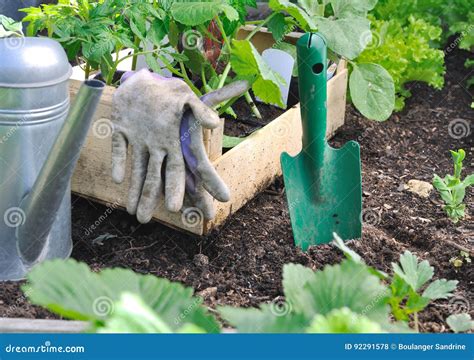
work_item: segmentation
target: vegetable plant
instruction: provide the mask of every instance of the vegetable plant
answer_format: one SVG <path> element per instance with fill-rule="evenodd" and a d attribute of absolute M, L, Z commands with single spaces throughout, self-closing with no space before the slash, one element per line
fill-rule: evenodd
<path fill-rule="evenodd" d="M 156 332 L 178 332 L 184 329 L 199 329 L 205 332 L 214 333 L 219 332 L 219 325 L 213 316 L 201 305 L 203 299 L 193 296 L 193 289 L 185 287 L 178 283 L 172 283 L 165 279 L 161 279 L 151 275 L 141 275 L 125 269 L 106 269 L 98 273 L 92 272 L 86 264 L 77 262 L 73 260 L 54 260 L 43 263 L 32 270 L 28 275 L 28 283 L 22 288 L 32 303 L 40 305 L 61 316 L 71 319 L 89 321 L 92 326 L 92 331 L 112 331 L 122 327 L 124 331 L 138 332 L 148 330 L 152 330 Z"/>
<path fill-rule="evenodd" d="M 21 22 L 15 22 L 15 20 L 0 14 L 0 38 L 13 37 L 22 37 L 23 35 L 22 26 Z"/>
<path fill-rule="evenodd" d="M 372 62 L 359 61 L 358 57 L 372 41 L 371 23 L 367 16 L 368 12 L 373 9 L 378 0 L 359 0 L 350 2 L 343 0 L 315 1 L 300 0 L 295 4 L 286 0 L 270 0 L 269 5 L 277 14 L 268 25 L 277 40 L 284 35 L 286 29 L 296 25 L 305 31 L 318 31 L 324 35 L 328 42 L 328 47 L 333 53 L 332 58 L 341 57 L 347 59 L 352 69 L 349 84 L 351 98 L 356 108 L 367 118 L 379 121 L 385 121 L 391 114 L 395 105 L 395 89 L 393 79 L 384 67 Z M 284 17 L 282 13 L 288 13 L 290 17 Z"/>
<path fill-rule="evenodd" d="M 372 30 L 374 37 L 368 48 L 361 53 L 356 61 L 365 63 L 370 62 L 380 64 L 389 72 L 394 81 L 396 95 L 395 110 L 400 112 L 404 107 L 405 98 L 411 96 L 410 91 L 405 88 L 405 84 L 412 81 L 422 81 L 437 89 L 441 89 L 444 85 L 444 77 L 445 71 L 443 51 L 433 48 L 432 43 L 441 39 L 442 28 L 430 24 L 420 19 L 410 16 L 404 26 L 399 20 L 372 20 Z"/>
<path fill-rule="evenodd" d="M 29 22 L 27 33 L 30 37 L 44 30 L 48 36 L 60 41 L 67 53 L 70 60 L 74 60 L 83 67 L 87 79 L 92 72 L 100 69 L 105 80 L 109 85 L 113 83 L 113 76 L 119 64 L 130 57 L 136 59 L 138 55 L 156 52 L 157 50 L 146 51 L 140 48 L 140 37 L 145 33 L 151 41 L 164 36 L 164 29 L 153 27 L 146 29 L 146 22 L 152 22 L 163 15 L 147 0 L 101 0 L 97 1 L 89 0 L 59 0 L 57 4 L 43 4 L 39 7 L 33 7 L 22 9 L 26 14 L 22 21 Z M 121 55 L 120 51 L 128 48 L 132 49 L 130 53 Z"/>
<path fill-rule="evenodd" d="M 454 175 L 447 175 L 443 178 L 435 174 L 433 180 L 433 185 L 438 191 L 445 204 L 443 208 L 450 219 L 455 223 L 464 218 L 466 206 L 463 202 L 465 197 L 466 189 L 474 184 L 474 174 L 470 174 L 463 179 L 461 179 L 461 175 L 463 167 L 463 161 L 465 158 L 465 151 L 461 149 L 457 151 L 451 151 L 451 154 L 454 165 Z"/>

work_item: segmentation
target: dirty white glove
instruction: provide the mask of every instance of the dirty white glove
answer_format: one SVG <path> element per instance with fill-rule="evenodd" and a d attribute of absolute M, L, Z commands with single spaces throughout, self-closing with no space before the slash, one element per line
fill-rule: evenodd
<path fill-rule="evenodd" d="M 181 143 L 183 128 L 181 119 L 185 113 L 193 116 L 187 116 L 188 122 L 186 130 L 191 140 L 187 147 L 190 153 L 185 156 L 192 159 L 191 164 L 186 163 L 194 176 L 198 200 L 203 198 L 201 189 L 203 188 L 219 201 L 228 201 L 230 197 L 228 188 L 220 178 L 207 157 L 202 140 L 202 128 L 216 129 L 220 121 L 218 115 L 201 101 L 182 80 L 162 77 L 147 70 L 142 70 L 136 74 L 132 74 L 114 94 L 112 117 L 114 132 L 112 140 L 112 177 L 115 182 L 120 183 L 124 180 L 127 151 L 127 144 L 132 148 L 132 170 L 127 209 L 130 214 L 136 214 L 139 221 L 143 223 L 150 221 L 164 190 L 165 206 L 168 211 L 177 212 L 182 208 L 186 184 L 186 166 Z M 162 169 L 164 162 L 164 185 L 162 179 Z M 203 213 L 209 213 L 203 208 Z"/>

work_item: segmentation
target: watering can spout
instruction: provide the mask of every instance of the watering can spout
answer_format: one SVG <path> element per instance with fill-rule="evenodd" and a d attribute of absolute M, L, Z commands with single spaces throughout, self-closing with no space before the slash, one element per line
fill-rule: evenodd
<path fill-rule="evenodd" d="M 31 265 L 42 259 L 42 254 L 47 244 L 49 235 L 65 195 L 69 188 L 70 181 L 96 109 L 105 85 L 97 80 L 89 80 L 84 83 L 76 97 L 68 116 L 61 129 L 31 190 L 23 200 L 20 206 L 25 215 L 23 224 L 17 228 L 16 232 L 19 253 L 25 265 Z"/>

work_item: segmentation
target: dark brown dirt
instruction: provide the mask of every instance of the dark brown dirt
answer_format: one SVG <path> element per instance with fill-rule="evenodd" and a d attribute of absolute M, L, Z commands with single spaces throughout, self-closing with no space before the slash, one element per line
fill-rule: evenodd
<path fill-rule="evenodd" d="M 460 254 L 454 244 L 473 249 L 474 227 L 472 215 L 457 225 L 452 224 L 443 213 L 438 195 L 433 191 L 427 200 L 404 190 L 403 186 L 411 179 L 431 181 L 434 172 L 443 175 L 452 171 L 449 149 L 465 148 L 468 153 L 464 174 L 473 172 L 474 152 L 473 135 L 455 139 L 447 132 L 455 119 L 462 119 L 472 127 L 474 120 L 474 113 L 469 107 L 473 98 L 464 84 L 470 73 L 462 66 L 467 54 L 457 51 L 449 55 L 446 88 L 442 91 L 436 91 L 424 85 L 414 84 L 411 89 L 414 95 L 408 102 L 405 110 L 384 123 L 371 122 L 362 117 L 349 104 L 347 108 L 347 123 L 331 142 L 337 147 L 352 139 L 357 139 L 361 144 L 363 169 L 364 213 L 365 224 L 363 238 L 349 243 L 369 264 L 387 272 L 391 272 L 391 262 L 397 261 L 400 253 L 407 249 L 430 262 L 435 268 L 435 277 L 460 280 L 453 299 L 437 301 L 420 314 L 421 330 L 428 332 L 446 332 L 445 318 L 451 313 L 469 310 L 473 316 L 473 265 L 466 264 L 457 271 L 449 261 Z M 255 306 L 262 302 L 270 301 L 281 295 L 281 270 L 284 263 L 295 262 L 316 269 L 340 261 L 342 257 L 339 251 L 328 245 L 315 247 L 304 253 L 294 247 L 282 181 L 278 180 L 230 219 L 221 230 L 206 238 L 185 235 L 158 224 L 141 225 L 124 212 L 107 208 L 77 197 L 73 199 L 73 236 L 75 244 L 73 257 L 87 263 L 96 270 L 106 267 L 126 267 L 142 273 L 150 273 L 192 286 L 205 297 L 205 303 L 211 307 L 218 305 Z M 10 283 L 2 286 L 0 297 L 0 316 L 39 318 L 52 317 L 47 312 L 30 305 L 22 297 L 18 284 Z M 467 192 L 465 203 L 472 214 L 474 207 L 473 188 Z M 104 234 L 117 235 L 101 243 L 93 240 Z M 95 231 L 90 231 L 92 224 L 97 224 Z"/>

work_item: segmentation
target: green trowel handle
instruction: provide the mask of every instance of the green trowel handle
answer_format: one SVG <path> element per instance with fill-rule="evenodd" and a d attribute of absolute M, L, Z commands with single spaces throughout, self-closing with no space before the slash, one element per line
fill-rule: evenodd
<path fill-rule="evenodd" d="M 323 156 L 326 140 L 327 94 L 327 48 L 326 41 L 323 36 L 318 33 L 307 33 L 301 37 L 297 43 L 297 47 L 299 78 L 299 92 L 301 104 L 301 110 L 303 133 L 303 149 L 311 155 L 315 160 Z"/>

